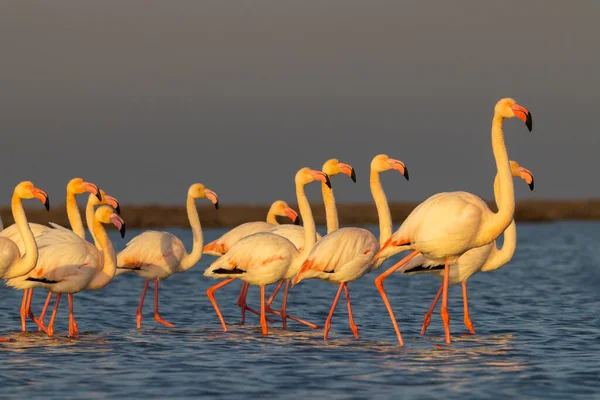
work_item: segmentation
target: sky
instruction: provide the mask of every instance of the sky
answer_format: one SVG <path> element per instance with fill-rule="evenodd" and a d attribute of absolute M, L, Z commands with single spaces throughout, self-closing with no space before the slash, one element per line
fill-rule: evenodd
<path fill-rule="evenodd" d="M 381 176 L 389 201 L 420 201 L 437 192 L 462 189 L 491 200 L 495 166 L 489 137 L 494 104 L 503 97 L 511 97 L 531 111 L 534 125 L 531 134 L 518 119 L 506 120 L 504 131 L 510 158 L 533 171 L 537 186 L 532 194 L 523 182 L 515 182 L 516 199 L 575 199 L 600 197 L 597 172 L 600 167 L 598 128 L 600 72 L 600 2 L 552 0 L 504 1 L 350 0 L 177 0 L 30 1 L 5 0 L 0 3 L 0 129 L 2 133 L 0 204 L 9 204 L 14 184 L 27 179 L 48 192 L 54 204 L 64 202 L 66 182 L 75 176 L 94 182 L 124 203 L 157 203 L 184 204 L 188 186 L 197 181 L 218 192 L 221 204 L 266 203 L 279 199 L 295 202 L 294 173 L 303 166 L 319 169 L 329 157 L 354 165 L 358 181 L 355 185 L 345 176 L 332 179 L 339 203 L 372 202 L 368 181 L 370 160 L 381 152 L 405 162 L 411 174 L 408 183 L 394 170 Z M 316 183 L 306 191 L 313 202 L 319 202 L 320 189 Z"/>

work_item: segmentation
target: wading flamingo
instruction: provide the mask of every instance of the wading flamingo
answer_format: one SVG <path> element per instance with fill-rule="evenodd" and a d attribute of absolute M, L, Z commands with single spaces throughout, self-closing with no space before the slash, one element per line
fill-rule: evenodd
<path fill-rule="evenodd" d="M 495 241 L 487 245 L 469 250 L 459 257 L 456 263 L 450 266 L 449 285 L 462 284 L 464 315 L 464 323 L 471 334 L 475 334 L 468 310 L 467 287 L 467 280 L 474 274 L 481 271 L 491 271 L 499 268 L 510 261 L 516 249 L 516 227 L 514 219 L 504 233 L 504 241 L 501 249 L 497 248 Z M 433 265 L 422 255 L 418 255 L 397 271 L 406 275 L 427 274 L 434 274 L 442 280 L 444 276 L 444 265 Z M 531 172 L 514 161 L 510 161 L 512 176 L 522 178 L 529 186 L 533 192 L 534 186 L 534 178 Z M 421 334 L 424 334 L 431 320 L 431 316 L 442 293 L 442 284 L 424 319 Z M 498 207 L 499 191 L 499 179 L 497 174 L 494 183 L 494 193 Z"/>
<path fill-rule="evenodd" d="M 101 195 L 97 185 L 85 181 L 81 178 L 73 178 L 68 183 L 66 189 L 66 203 L 67 217 L 74 233 L 85 240 L 85 232 L 76 199 L 76 195 L 82 194 L 88 192 L 96 196 L 101 200 Z M 22 332 L 26 332 L 26 319 L 28 315 L 39 327 L 39 323 L 31 311 L 30 307 L 25 308 L 25 304 L 30 302 L 33 294 L 33 289 L 24 290 L 23 297 L 22 306 L 20 311 L 21 315 L 21 324 Z M 23 243 L 15 223 L 4 230 L 0 232 L 0 236 L 8 238 L 14 241 L 23 252 Z M 43 233 L 54 229 L 48 226 L 35 223 L 29 223 L 30 228 L 36 238 Z M 52 226 L 59 226 L 56 223 Z"/>
<path fill-rule="evenodd" d="M 492 146 L 500 184 L 499 199 L 501 206 L 497 213 L 492 212 L 484 201 L 477 196 L 467 192 L 446 192 L 433 195 L 415 208 L 405 220 L 401 226 L 381 248 L 374 258 L 387 257 L 406 250 L 411 250 L 410 254 L 375 279 L 375 283 L 389 312 L 400 345 L 403 344 L 399 328 L 383 286 L 383 281 L 391 274 L 419 254 L 436 263 L 445 265 L 441 314 L 445 329 L 446 343 L 450 345 L 449 315 L 447 309 L 447 294 L 450 265 L 456 262 L 459 257 L 470 249 L 483 246 L 492 242 L 508 227 L 513 219 L 515 205 L 512 175 L 502 129 L 503 119 L 517 117 L 523 121 L 531 132 L 532 126 L 531 115 L 527 109 L 517 104 L 514 99 L 504 98 L 496 103 L 492 124 Z"/>
<path fill-rule="evenodd" d="M 195 199 L 208 198 L 218 210 L 218 197 L 216 193 L 206 188 L 203 184 L 195 183 L 190 186 L 187 194 L 186 205 L 187 213 L 193 235 L 193 244 L 192 251 L 188 254 L 182 241 L 171 233 L 155 231 L 147 231 L 133 238 L 117 256 L 118 274 L 129 271 L 134 272 L 146 280 L 141 296 L 139 305 L 136 314 L 136 327 L 141 329 L 142 311 L 145 295 L 150 282 L 154 280 L 154 320 L 169 327 L 174 327 L 175 325 L 162 319 L 159 313 L 158 301 L 159 281 L 167 278 L 175 273 L 186 271 L 195 266 L 201 259 L 203 250 L 203 235 Z"/>
<path fill-rule="evenodd" d="M 125 234 L 125 225 L 123 219 L 115 213 L 111 207 L 105 205 L 96 209 L 93 227 L 94 232 L 103 250 L 99 251 L 94 245 L 82 239 L 73 232 L 66 229 L 54 229 L 47 232 L 36 239 L 39 251 L 37 266 L 27 275 L 8 280 L 6 285 L 20 289 L 41 287 L 58 294 L 50 322 L 46 330 L 51 338 L 54 334 L 54 322 L 62 294 L 70 294 L 77 293 L 85 289 L 96 290 L 105 287 L 114 277 L 116 270 L 116 256 L 113 246 L 102 224 L 112 223 L 120 232 L 123 238 Z M 69 296 L 69 337 L 78 337 L 78 329 L 75 323 L 72 296 Z"/>
<path fill-rule="evenodd" d="M 266 231 L 279 225 L 276 216 L 287 216 L 296 226 L 301 222 L 295 210 L 288 206 L 287 202 L 278 200 L 272 203 L 267 215 L 266 222 L 262 221 L 256 221 L 244 223 L 234 228 L 210 243 L 204 246 L 203 253 L 220 257 L 228 251 L 232 245 L 244 237 L 256 233 Z M 242 285 L 240 295 L 237 303 L 242 309 L 242 319 L 241 324 L 243 325 L 245 321 L 245 311 L 247 310 L 259 315 L 259 312 L 249 307 L 245 303 L 245 294 L 249 286 L 244 282 Z"/>
<path fill-rule="evenodd" d="M 339 228 L 339 222 L 333 188 L 322 182 L 321 186 L 326 218 L 327 232 L 331 233 Z M 296 247 L 299 251 L 303 251 L 304 241 L 304 227 L 289 226 L 278 226 L 268 231 L 277 234 L 290 240 Z M 342 163 L 337 159 L 333 158 L 326 161 L 323 165 L 321 171 L 331 178 L 336 175 L 344 174 L 351 178 L 353 182 L 356 182 L 356 176 L 354 168 L 348 164 Z M 287 305 L 290 278 L 280 281 L 266 303 L 266 312 L 281 316 L 281 312 L 271 308 L 271 304 L 274 300 L 283 283 L 285 283 L 284 294 L 284 298 L 281 305 Z M 291 319 L 315 329 L 321 328 L 319 326 L 303 320 L 291 315 L 286 314 L 286 318 L 282 322 L 283 329 L 286 329 L 286 320 Z M 243 295 L 242 299 L 244 306 L 247 292 L 247 283 L 246 290 Z M 316 237 L 316 241 L 320 241 L 321 237 L 317 232 Z M 242 320 L 244 319 L 244 315 L 242 315 Z"/>
<path fill-rule="evenodd" d="M 304 257 L 308 254 L 315 241 L 315 225 L 309 203 L 305 193 L 304 186 L 311 182 L 318 180 L 330 184 L 329 178 L 324 172 L 303 168 L 296 173 L 295 182 L 298 205 L 301 217 L 305 225 L 305 240 L 303 252 L 299 252 L 292 242 L 282 236 L 268 232 L 257 233 L 246 237 L 237 242 L 226 254 L 215 261 L 205 270 L 204 275 L 215 278 L 229 278 L 209 288 L 206 293 L 214 308 L 225 332 L 228 330 L 214 297 L 214 292 L 237 278 L 252 285 L 260 286 L 261 301 L 260 312 L 260 321 L 263 335 L 267 335 L 268 331 L 265 313 L 265 285 L 271 284 L 285 278 L 290 269 L 297 270 Z M 284 314 L 281 320 L 285 320 Z"/>
<path fill-rule="evenodd" d="M 316 278 L 332 282 L 340 285 L 325 324 L 324 339 L 327 339 L 333 314 L 343 288 L 345 292 L 350 326 L 356 338 L 359 338 L 358 329 L 353 320 L 347 283 L 360 278 L 366 273 L 378 268 L 382 264 L 371 265 L 372 258 L 381 246 L 373 234 L 366 229 L 351 227 L 345 227 L 328 234 L 316 243 L 294 280 L 293 285 L 295 285 L 303 279 Z M 380 243 L 385 242 L 392 234 L 392 223 L 389 207 L 386 196 L 381 185 L 379 173 L 392 169 L 400 171 L 408 181 L 409 177 L 407 169 L 403 162 L 390 158 L 383 153 L 374 157 L 371 163 L 370 182 L 371 191 L 378 213 L 380 228 Z"/>
<path fill-rule="evenodd" d="M 94 233 L 93 225 L 95 216 L 95 210 L 97 205 L 107 204 L 111 206 L 119 216 L 120 214 L 120 206 L 117 199 L 107 194 L 100 188 L 100 196 L 92 194 L 89 195 L 85 213 L 87 226 L 93 239 L 94 244 L 98 250 L 102 250 L 101 244 L 97 239 Z M 50 303 L 53 292 L 48 292 L 48 294 L 42 310 L 37 320 L 33 319 L 38 323 L 38 330 L 41 331 L 44 329 L 44 322 L 45 314 Z M 63 229 L 68 230 L 60 225 L 50 222 L 49 225 L 56 229 Z M 74 326 L 77 330 L 76 322 Z"/>

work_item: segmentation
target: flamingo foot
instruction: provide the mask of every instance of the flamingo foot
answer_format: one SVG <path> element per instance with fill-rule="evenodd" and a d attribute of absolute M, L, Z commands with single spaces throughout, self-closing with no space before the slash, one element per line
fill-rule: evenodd
<path fill-rule="evenodd" d="M 164 325 L 168 327 L 174 328 L 175 326 L 175 325 L 163 319 L 162 318 L 158 313 L 155 313 L 154 316 L 155 321 Z"/>
<path fill-rule="evenodd" d="M 469 333 L 474 335 L 475 333 L 475 329 L 474 331 L 473 325 L 470 319 L 471 318 L 466 317 L 464 320 L 464 323 L 467 328 L 469 331 Z"/>
<path fill-rule="evenodd" d="M 425 315 L 424 320 L 420 334 L 423 335 L 424 335 L 430 323 L 431 319 L 431 318 L 430 314 L 426 314 L 428 315 Z"/>
<path fill-rule="evenodd" d="M 12 338 L 4 338 L 0 337 L 0 342 L 16 342 L 16 340 Z"/>
<path fill-rule="evenodd" d="M 320 329 L 324 327 L 320 326 L 319 326 L 306 321 L 289 314 L 286 314 L 286 318 L 297 322 L 305 325 L 313 329 Z M 271 307 L 267 305 L 266 308 L 266 312 L 271 313 L 275 315 L 281 316 L 281 312 L 277 310 L 272 309 Z"/>

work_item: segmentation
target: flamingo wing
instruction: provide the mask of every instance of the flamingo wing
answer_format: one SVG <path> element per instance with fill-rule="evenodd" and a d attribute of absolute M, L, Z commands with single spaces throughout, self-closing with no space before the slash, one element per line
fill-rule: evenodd
<path fill-rule="evenodd" d="M 181 240 L 174 235 L 168 232 L 150 231 L 146 231 L 130 240 L 125 247 L 117 256 L 118 275 L 128 270 L 153 269 L 157 268 L 161 270 L 165 273 L 173 273 L 177 270 L 185 252 L 185 248 Z"/>
<path fill-rule="evenodd" d="M 7 238 L 13 241 L 19 247 L 19 251 L 20 251 L 22 255 L 25 251 L 25 249 L 23 241 L 16 225 L 17 224 L 13 224 L 8 227 L 0 232 L 0 236 Z M 29 226 L 35 238 L 46 232 L 52 229 L 47 226 L 35 223 L 29 223 Z"/>
<path fill-rule="evenodd" d="M 245 237 L 253 234 L 266 231 L 274 227 L 276 225 L 262 221 L 255 221 L 253 222 L 248 222 L 240 225 L 232 229 L 217 239 L 204 246 L 203 253 L 211 255 L 220 256 L 226 253 L 236 242 Z"/>
<path fill-rule="evenodd" d="M 298 250 L 298 251 L 302 251 L 304 246 L 304 242 L 305 234 L 304 227 L 295 225 L 287 224 L 275 226 L 267 231 L 268 232 L 273 233 L 283 237 L 291 241 Z M 321 235 L 316 232 L 316 239 L 317 241 L 321 239 Z"/>

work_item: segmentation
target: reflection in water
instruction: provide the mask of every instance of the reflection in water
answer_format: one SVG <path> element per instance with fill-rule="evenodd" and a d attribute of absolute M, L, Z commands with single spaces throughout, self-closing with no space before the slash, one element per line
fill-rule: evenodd
<path fill-rule="evenodd" d="M 560 228 L 570 233 L 568 243 L 553 233 L 557 224 L 539 225 L 518 224 L 520 245 L 511 264 L 498 271 L 474 276 L 470 281 L 470 308 L 477 335 L 464 334 L 460 288 L 451 288 L 449 302 L 453 344 L 446 347 L 439 314 L 434 314 L 426 337 L 419 334 L 422 319 L 440 281 L 428 276 L 409 277 L 393 276 L 385 282 L 406 344 L 399 348 L 387 312 L 373 284 L 373 275 L 351 285 L 354 295 L 353 309 L 361 338 L 356 340 L 349 331 L 345 307 L 337 308 L 329 340 L 323 341 L 322 333 L 291 322 L 284 332 L 278 319 L 270 325 L 269 336 L 263 338 L 256 315 L 247 315 L 247 326 L 237 325 L 241 314 L 235 303 L 240 285 L 232 284 L 216 294 L 230 331 L 224 334 L 204 291 L 214 282 L 202 276 L 202 271 L 214 258 L 205 256 L 198 267 L 161 283 L 161 309 L 177 327 L 169 329 L 152 321 L 152 299 L 148 299 L 143 330 L 135 330 L 135 315 L 141 282 L 137 276 L 120 276 L 102 291 L 76 294 L 78 323 L 82 332 L 79 340 L 67 339 L 67 311 L 57 318 L 57 337 L 50 339 L 29 325 L 30 333 L 20 334 L 20 292 L 2 287 L 0 317 L 2 336 L 15 338 L 15 342 L 0 344 L 0 372 L 4 378 L 0 391 L 2 398 L 21 398 L 42 393 L 47 398 L 115 398 L 119 397 L 170 398 L 404 398 L 562 398 L 593 397 L 598 391 L 600 342 L 600 295 L 596 285 L 600 280 L 596 243 L 600 242 L 600 224 L 589 224 L 583 229 L 571 223 Z M 312 281 L 290 292 L 288 311 L 313 322 L 325 321 L 336 288 L 324 282 Z M 37 314 L 45 297 L 43 291 L 34 294 L 33 309 Z M 248 303 L 253 307 L 258 301 L 258 288 L 250 288 Z M 177 229 L 175 233 L 191 246 L 190 232 Z M 207 241 L 221 233 L 206 231 Z M 125 242 L 115 239 L 122 248 Z"/>

